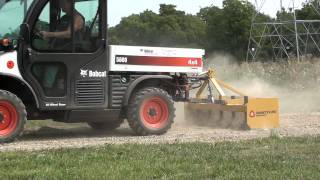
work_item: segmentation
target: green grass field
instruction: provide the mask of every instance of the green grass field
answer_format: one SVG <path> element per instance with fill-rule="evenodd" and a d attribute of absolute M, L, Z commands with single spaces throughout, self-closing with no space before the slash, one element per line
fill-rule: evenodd
<path fill-rule="evenodd" d="M 1 179 L 208 179 L 217 178 L 228 179 L 232 178 L 241 179 L 254 179 L 258 178 L 267 179 L 318 179 L 320 175 L 320 137 L 290 138 L 280 138 L 273 137 L 261 140 L 255 140 L 236 142 L 224 142 L 213 144 L 194 143 L 190 144 L 136 145 L 129 144 L 119 145 L 107 145 L 97 148 L 69 149 L 34 152 L 0 152 L 0 175 Z"/>

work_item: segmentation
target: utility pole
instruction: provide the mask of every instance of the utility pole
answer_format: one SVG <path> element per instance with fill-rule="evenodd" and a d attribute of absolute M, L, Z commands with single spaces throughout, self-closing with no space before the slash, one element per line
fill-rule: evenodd
<path fill-rule="evenodd" d="M 299 34 L 297 26 L 297 21 L 295 8 L 295 4 L 294 0 L 292 1 L 293 5 L 293 13 L 294 17 L 295 31 L 296 40 L 296 44 L 297 58 L 298 62 L 300 62 L 300 58 L 299 45 L 298 32 Z"/>
<path fill-rule="evenodd" d="M 320 27 L 320 19 L 308 19 L 300 20 L 297 16 L 297 3 L 308 5 L 310 5 L 312 11 L 320 17 L 320 10 L 314 2 L 320 3 L 320 1 L 308 0 L 279 0 L 281 10 L 276 11 L 284 13 L 285 17 L 275 18 L 264 21 L 256 17 L 262 12 L 265 0 L 255 0 L 257 14 L 253 16 L 248 47 L 247 54 L 247 61 L 270 60 L 282 60 L 294 58 L 297 61 L 302 61 L 305 56 L 320 56 L 320 31 L 318 27 Z M 274 3 L 274 0 L 268 0 L 269 3 Z M 289 2 L 289 6 L 287 10 L 286 3 Z"/>

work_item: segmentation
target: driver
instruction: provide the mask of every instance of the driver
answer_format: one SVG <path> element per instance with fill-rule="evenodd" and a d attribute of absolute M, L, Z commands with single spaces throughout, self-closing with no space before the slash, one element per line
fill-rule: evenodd
<path fill-rule="evenodd" d="M 85 20 L 83 16 L 75 9 L 73 11 L 72 5 L 73 7 L 72 0 L 59 0 L 59 5 L 61 9 L 65 14 L 65 15 L 61 17 L 58 21 L 54 32 L 42 31 L 40 33 L 44 39 L 49 40 L 52 48 L 56 49 L 58 48 L 62 50 L 68 49 L 70 50 L 72 45 L 71 41 L 72 33 L 72 12 L 73 14 L 73 22 L 74 40 L 75 44 L 83 42 L 83 36 L 85 28 Z M 60 67 L 56 65 L 48 66 L 44 69 L 44 74 L 42 83 L 48 95 L 53 94 L 59 94 L 59 91 L 64 91 L 64 86 L 63 86 L 65 79 L 56 79 L 59 73 Z"/>
<path fill-rule="evenodd" d="M 57 23 L 56 29 L 54 32 L 42 31 L 40 33 L 44 39 L 51 39 L 52 43 L 51 44 L 55 47 L 60 47 L 64 49 L 67 47 L 65 47 L 69 41 L 69 45 L 72 45 L 70 44 L 72 33 L 72 29 L 71 25 L 72 19 L 72 0 L 59 0 L 59 3 L 61 10 L 66 14 L 60 18 Z M 75 9 L 74 8 L 73 17 L 74 22 L 73 25 L 73 29 L 75 33 L 74 41 L 78 42 L 83 40 L 83 36 L 85 28 L 85 20 L 83 16 Z"/>

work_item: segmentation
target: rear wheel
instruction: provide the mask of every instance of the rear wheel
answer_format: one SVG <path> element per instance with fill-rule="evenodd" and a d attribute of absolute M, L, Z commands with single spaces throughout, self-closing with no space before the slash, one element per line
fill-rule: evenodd
<path fill-rule="evenodd" d="M 21 100 L 15 95 L 11 93 L 6 91 L 0 90 L 0 143 L 12 142 L 13 141 L 22 134 L 24 127 L 25 124 L 27 120 L 27 115 L 25 107 Z"/>
<path fill-rule="evenodd" d="M 128 116 L 127 118 L 130 126 L 136 134 L 141 135 L 158 135 L 166 133 L 170 129 L 174 119 L 175 113 L 174 103 L 171 96 L 164 90 L 159 88 L 150 87 L 146 88 L 140 90 L 131 98 L 128 110 Z"/>

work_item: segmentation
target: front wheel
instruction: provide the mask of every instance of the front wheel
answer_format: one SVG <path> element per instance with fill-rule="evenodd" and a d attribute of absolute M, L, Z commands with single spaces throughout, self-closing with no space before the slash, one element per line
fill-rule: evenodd
<path fill-rule="evenodd" d="M 175 115 L 175 110 L 174 103 L 171 96 L 163 89 L 152 87 L 148 87 L 150 88 L 145 88 L 140 90 L 134 94 L 130 101 L 127 118 L 130 126 L 136 134 L 141 135 L 160 135 L 166 133 L 170 129 L 174 119 Z"/>
<path fill-rule="evenodd" d="M 17 138 L 22 134 L 24 127 L 25 124 L 27 120 L 27 115 L 25 107 L 21 100 L 15 95 L 9 92 L 2 90 L 0 90 L 0 143 L 5 143 L 14 141 Z"/>

